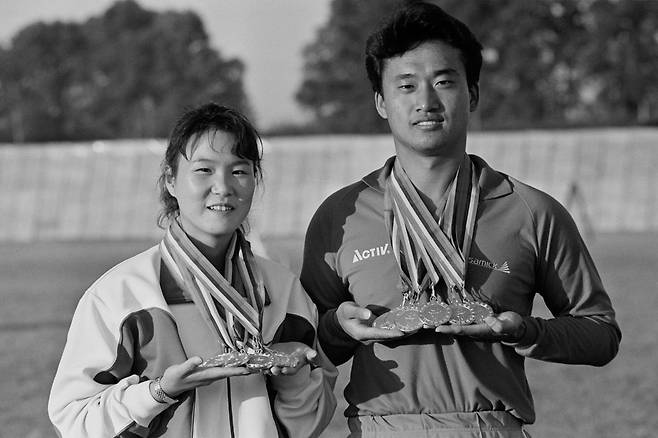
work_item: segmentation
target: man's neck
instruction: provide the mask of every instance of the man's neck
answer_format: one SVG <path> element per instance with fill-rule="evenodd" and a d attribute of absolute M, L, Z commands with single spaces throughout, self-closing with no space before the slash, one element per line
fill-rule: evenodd
<path fill-rule="evenodd" d="M 413 153 L 409 153 L 399 150 L 397 153 L 397 158 L 408 176 L 418 191 L 421 197 L 430 211 L 435 211 L 437 206 L 452 182 L 463 160 L 463 155 L 456 157 L 434 156 L 422 156 Z"/>

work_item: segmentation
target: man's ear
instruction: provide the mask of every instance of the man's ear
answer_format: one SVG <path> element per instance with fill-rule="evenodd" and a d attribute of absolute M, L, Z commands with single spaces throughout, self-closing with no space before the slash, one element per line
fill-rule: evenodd
<path fill-rule="evenodd" d="M 175 178 L 173 174 L 173 169 L 172 171 L 171 167 L 167 166 L 165 170 L 165 185 L 169 194 L 175 198 L 176 197 L 175 192 Z"/>
<path fill-rule="evenodd" d="M 378 113 L 383 119 L 387 119 L 387 114 L 386 107 L 383 95 L 379 92 L 375 92 L 374 98 L 375 100 L 375 106 Z"/>
<path fill-rule="evenodd" d="M 477 108 L 479 101 L 479 85 L 477 84 L 473 84 L 469 86 L 469 108 L 470 112 L 474 112 Z"/>

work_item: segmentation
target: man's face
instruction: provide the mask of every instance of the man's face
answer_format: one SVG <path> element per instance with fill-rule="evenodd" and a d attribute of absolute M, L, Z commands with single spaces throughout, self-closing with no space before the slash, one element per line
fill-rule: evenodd
<path fill-rule="evenodd" d="M 477 86 L 468 87 L 465 68 L 458 49 L 440 41 L 427 41 L 399 56 L 388 59 L 384 63 L 382 77 L 382 94 L 376 93 L 375 98 L 376 108 L 381 117 L 387 119 L 398 151 L 402 149 L 422 155 L 432 156 L 458 157 L 464 154 L 469 115 L 477 106 L 479 90 Z"/>

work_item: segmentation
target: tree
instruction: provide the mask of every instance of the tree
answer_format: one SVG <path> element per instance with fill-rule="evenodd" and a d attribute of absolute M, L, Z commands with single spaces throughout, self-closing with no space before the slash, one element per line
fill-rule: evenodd
<path fill-rule="evenodd" d="M 433 0 L 438 5 L 467 24 L 482 43 L 484 61 L 480 84 L 481 95 L 480 106 L 475 115 L 476 126 L 483 128 L 517 128 L 586 125 L 611 123 L 624 124 L 655 122 L 658 117 L 658 86 L 653 78 L 657 75 L 655 58 L 658 51 L 658 2 L 651 0 L 480 0 L 473 2 L 458 0 Z M 312 110 L 315 116 L 313 129 L 328 132 L 381 132 L 387 129 L 374 110 L 371 88 L 366 77 L 363 52 L 366 39 L 383 15 L 390 13 L 401 2 L 390 0 L 332 0 L 328 21 L 305 50 L 304 78 L 296 97 L 300 104 Z"/>
<path fill-rule="evenodd" d="M 242 81 L 244 70 L 242 62 L 236 59 L 223 59 L 218 51 L 210 47 L 202 21 L 194 12 L 155 12 L 143 9 L 133 0 L 124 0 L 116 3 L 101 15 L 80 23 L 36 23 L 20 31 L 12 40 L 12 44 L 2 55 L 12 67 L 0 69 L 0 92 L 11 101 L 10 106 L 0 107 L 0 135 L 18 141 L 35 141 L 166 136 L 182 109 L 211 99 L 250 113 Z"/>
<path fill-rule="evenodd" d="M 304 48 L 303 55 L 305 60 L 303 81 L 296 95 L 297 102 L 314 112 L 316 125 L 312 129 L 323 132 L 385 132 L 387 125 L 382 121 L 374 110 L 372 90 L 365 71 L 365 55 L 364 50 L 366 37 L 376 26 L 383 16 L 399 4 L 400 0 L 334 0 L 331 4 L 329 21 L 317 33 L 315 40 Z"/>

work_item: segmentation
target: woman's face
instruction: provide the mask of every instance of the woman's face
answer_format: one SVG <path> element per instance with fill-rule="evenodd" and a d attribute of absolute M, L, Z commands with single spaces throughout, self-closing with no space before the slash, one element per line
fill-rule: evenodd
<path fill-rule="evenodd" d="M 189 140 L 186 149 L 188 159 L 179 154 L 176 174 L 167 178 L 166 186 L 170 194 L 176 198 L 179 206 L 181 227 L 190 237 L 211 248 L 228 243 L 232 234 L 246 218 L 250 209 L 256 182 L 253 161 L 239 157 L 231 153 L 235 140 L 232 134 L 221 131 L 210 131 Z M 196 142 L 196 150 L 192 148 Z"/>

